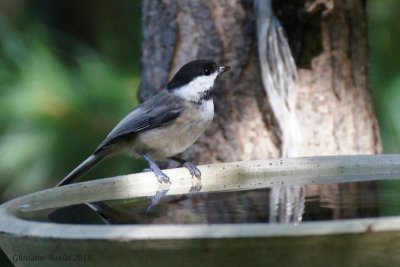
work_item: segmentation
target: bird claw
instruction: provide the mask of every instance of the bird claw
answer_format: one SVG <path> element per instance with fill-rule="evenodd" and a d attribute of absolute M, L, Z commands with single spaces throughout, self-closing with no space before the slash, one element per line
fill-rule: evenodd
<path fill-rule="evenodd" d="M 155 174 L 159 183 L 167 183 L 171 184 L 170 178 L 165 174 L 161 171 L 159 172 L 153 171 Z"/>
<path fill-rule="evenodd" d="M 157 178 L 157 179 L 159 183 L 163 183 L 163 182 L 171 184 L 170 179 L 167 175 L 160 170 L 156 168 L 153 170 L 150 168 L 147 168 L 143 169 L 143 172 L 153 172 Z"/>
<path fill-rule="evenodd" d="M 194 163 L 190 162 L 185 162 L 183 165 L 184 167 L 188 169 L 193 179 L 193 175 L 194 176 L 199 179 L 201 179 L 201 172 Z"/>

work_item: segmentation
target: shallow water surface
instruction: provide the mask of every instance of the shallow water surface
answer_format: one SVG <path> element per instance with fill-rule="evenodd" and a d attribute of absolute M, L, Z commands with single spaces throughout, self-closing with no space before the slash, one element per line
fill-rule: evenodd
<path fill-rule="evenodd" d="M 384 211 L 391 210 L 390 215 L 400 215 L 400 206 L 397 202 L 400 197 L 400 191 L 392 191 L 392 187 L 400 188 L 400 180 L 392 180 L 390 187 L 380 186 L 378 191 L 378 181 L 298 186 L 278 186 L 253 190 L 248 190 L 206 193 L 202 192 L 192 192 L 181 195 L 169 195 L 165 192 L 158 192 L 156 196 L 132 199 L 114 200 L 92 203 L 69 206 L 53 209 L 47 209 L 31 212 L 20 212 L 19 217 L 28 220 L 75 224 L 167 224 L 171 223 L 190 224 L 255 223 L 300 223 L 304 221 L 313 221 L 379 217 L 385 215 L 381 206 L 379 199 L 386 199 Z M 394 201 L 386 201 L 391 198 Z"/>

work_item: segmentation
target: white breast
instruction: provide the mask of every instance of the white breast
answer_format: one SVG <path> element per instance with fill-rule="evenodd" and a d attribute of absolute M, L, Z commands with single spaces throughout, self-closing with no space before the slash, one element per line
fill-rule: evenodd
<path fill-rule="evenodd" d="M 203 120 L 207 121 L 211 121 L 213 119 L 214 113 L 214 107 L 213 100 L 207 100 L 209 101 L 204 101 L 199 108 L 200 116 Z"/>
<path fill-rule="evenodd" d="M 135 139 L 133 146 L 133 151 L 137 153 L 146 153 L 156 159 L 160 159 L 167 158 L 182 152 L 192 145 L 206 129 L 212 121 L 214 113 L 214 105 L 212 99 L 204 102 L 199 106 L 195 106 L 195 105 L 187 110 L 173 123 L 154 129 L 143 132 Z"/>

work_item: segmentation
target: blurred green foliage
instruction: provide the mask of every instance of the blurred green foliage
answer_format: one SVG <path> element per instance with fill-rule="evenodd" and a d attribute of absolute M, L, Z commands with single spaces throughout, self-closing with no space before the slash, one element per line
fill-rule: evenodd
<path fill-rule="evenodd" d="M 400 149 L 400 52 L 400 0 L 368 0 L 368 18 L 371 71 L 370 73 L 371 83 L 372 98 L 374 102 L 380 128 L 385 153 L 399 153 Z"/>
<path fill-rule="evenodd" d="M 368 0 L 370 57 L 371 67 L 371 91 L 380 128 L 381 136 L 385 153 L 400 153 L 400 52 L 400 1 L 396 0 Z M 379 211 L 381 216 L 391 216 L 398 215 L 398 209 L 395 207 L 400 207 L 400 200 L 394 197 L 400 189 L 395 181 L 382 181 L 378 183 L 378 193 Z"/>
<path fill-rule="evenodd" d="M 37 19 L 29 18 L 21 28 L 10 24 L 4 19 L 0 19 L 0 170 L 0 193 L 3 201 L 18 195 L 52 186 L 83 160 L 90 155 L 112 127 L 137 104 L 136 93 L 139 82 L 138 67 L 131 67 L 139 64 L 139 58 L 131 64 L 124 64 L 130 69 L 125 69 L 108 57 L 101 54 L 76 40 L 74 50 L 80 53 L 70 54 L 68 60 L 63 60 L 54 46 L 49 33 Z M 120 157 L 107 160 L 86 177 L 104 177 L 133 172 L 143 169 L 144 165 L 142 161 L 133 161 L 127 157 Z"/>

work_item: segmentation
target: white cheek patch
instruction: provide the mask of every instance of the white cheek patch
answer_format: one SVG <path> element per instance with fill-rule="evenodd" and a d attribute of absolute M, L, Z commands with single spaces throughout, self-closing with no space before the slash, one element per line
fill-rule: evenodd
<path fill-rule="evenodd" d="M 197 101 L 199 100 L 201 95 L 206 91 L 210 89 L 214 86 L 214 83 L 218 75 L 218 71 L 208 76 L 201 76 L 196 78 L 192 81 L 186 85 L 174 90 L 174 93 L 179 96 L 183 98 L 188 100 Z"/>

